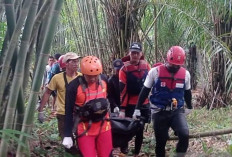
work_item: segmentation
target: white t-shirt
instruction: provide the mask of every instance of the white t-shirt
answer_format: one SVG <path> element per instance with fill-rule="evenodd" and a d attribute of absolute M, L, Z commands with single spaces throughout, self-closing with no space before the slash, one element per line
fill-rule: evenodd
<path fill-rule="evenodd" d="M 154 83 L 157 81 L 158 77 L 158 69 L 159 68 L 155 67 L 153 68 L 149 71 L 145 81 L 144 84 L 144 86 L 148 88 L 152 88 Z M 189 90 L 191 87 L 190 79 L 190 75 L 189 71 L 186 70 L 185 83 L 185 90 Z"/>
<path fill-rule="evenodd" d="M 46 65 L 46 78 L 45 85 L 47 85 L 49 81 L 49 80 L 48 76 L 51 69 L 51 66 L 50 65 Z"/>

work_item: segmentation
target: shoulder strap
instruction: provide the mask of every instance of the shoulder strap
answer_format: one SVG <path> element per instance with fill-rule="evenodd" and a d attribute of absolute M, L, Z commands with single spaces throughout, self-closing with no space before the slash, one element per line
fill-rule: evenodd
<path fill-rule="evenodd" d="M 82 77 L 78 77 L 78 79 L 79 81 L 83 92 L 85 92 L 85 91 L 87 87 L 85 83 L 83 81 Z"/>
<path fill-rule="evenodd" d="M 100 75 L 99 76 L 99 84 L 103 90 L 103 88 L 102 79 Z"/>
<path fill-rule="evenodd" d="M 65 87 L 67 87 L 68 83 L 66 75 L 66 72 L 63 72 L 63 76 L 65 84 Z"/>

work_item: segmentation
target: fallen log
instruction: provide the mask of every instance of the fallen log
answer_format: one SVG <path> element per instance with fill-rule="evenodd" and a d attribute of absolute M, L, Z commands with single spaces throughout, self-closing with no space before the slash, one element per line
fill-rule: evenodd
<path fill-rule="evenodd" d="M 203 132 L 194 134 L 190 134 L 189 137 L 190 138 L 199 138 L 203 137 L 214 136 L 228 134 L 232 133 L 232 128 L 228 128 L 230 129 L 216 130 L 217 131 Z M 169 140 L 178 140 L 178 137 L 176 136 L 172 136 L 174 137 L 170 137 Z"/>

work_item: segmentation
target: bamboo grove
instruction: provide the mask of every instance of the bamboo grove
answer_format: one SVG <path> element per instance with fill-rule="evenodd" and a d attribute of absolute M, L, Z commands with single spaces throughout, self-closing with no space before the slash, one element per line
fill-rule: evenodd
<path fill-rule="evenodd" d="M 232 14 L 231 10 L 232 2 L 229 0 L 196 0 L 192 1 L 178 0 L 68 0 L 0 0 L 0 127 L 1 133 L 0 156 L 6 156 L 9 146 L 9 142 L 11 138 L 18 138 L 17 156 L 27 156 L 30 152 L 28 145 L 30 135 L 33 127 L 34 115 L 36 111 L 35 106 L 37 102 L 40 91 L 41 82 L 48 57 L 56 52 L 65 53 L 69 51 L 75 52 L 82 56 L 89 55 L 95 55 L 101 58 L 104 62 L 104 73 L 110 74 L 111 68 L 111 64 L 113 59 L 122 57 L 127 54 L 128 45 L 133 41 L 139 41 L 143 43 L 146 59 L 152 64 L 156 62 L 165 62 L 165 54 L 168 48 L 173 45 L 180 45 L 184 47 L 188 54 L 188 60 L 186 65 L 192 76 L 192 88 L 202 88 L 204 92 L 202 93 L 200 102 L 202 106 L 207 105 L 209 109 L 216 107 L 226 106 L 231 104 L 232 74 Z M 10 134 L 10 130 L 15 130 L 15 133 L 20 132 L 17 137 Z"/>

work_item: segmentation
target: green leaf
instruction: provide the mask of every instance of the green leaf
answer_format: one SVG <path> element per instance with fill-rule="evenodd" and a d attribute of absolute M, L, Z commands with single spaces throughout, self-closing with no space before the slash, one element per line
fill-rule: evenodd
<path fill-rule="evenodd" d="M 16 130 L 8 129 L 2 129 L 4 130 L 0 130 L 1 133 L 10 134 L 16 134 L 25 136 L 29 138 L 33 138 L 34 137 L 29 134 L 21 132 Z"/>

